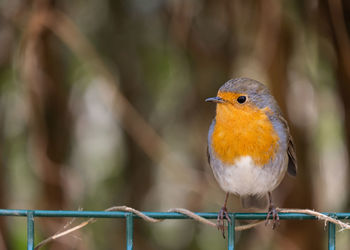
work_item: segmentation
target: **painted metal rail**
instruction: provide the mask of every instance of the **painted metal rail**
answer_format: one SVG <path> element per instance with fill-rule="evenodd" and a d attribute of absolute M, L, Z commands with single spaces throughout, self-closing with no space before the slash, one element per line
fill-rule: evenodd
<path fill-rule="evenodd" d="M 34 250 L 34 237 L 35 217 L 74 217 L 97 218 L 118 218 L 126 220 L 126 250 L 133 250 L 133 224 L 134 219 L 139 219 L 140 217 L 130 212 L 110 211 L 71 211 L 63 210 L 65 211 L 53 210 L 26 210 L 4 209 L 0 209 L 0 216 L 19 216 L 27 218 L 27 250 Z M 228 250 L 235 250 L 235 220 L 264 220 L 268 214 L 264 213 L 230 213 L 231 222 L 228 227 Z M 159 219 L 192 219 L 183 214 L 172 212 L 142 212 L 146 215 L 152 218 Z M 281 220 L 313 220 L 317 219 L 315 216 L 297 213 L 280 213 L 279 216 Z M 336 242 L 336 225 L 332 223 L 328 223 L 328 250 L 335 250 Z M 350 213 L 323 213 L 323 214 L 340 220 L 349 219 L 350 217 Z M 217 219 L 217 213 L 208 213 L 195 213 L 207 219 Z"/>

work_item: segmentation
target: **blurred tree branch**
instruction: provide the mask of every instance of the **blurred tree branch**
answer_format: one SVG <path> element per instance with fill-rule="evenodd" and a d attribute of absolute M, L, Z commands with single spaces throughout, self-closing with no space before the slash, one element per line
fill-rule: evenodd
<path fill-rule="evenodd" d="M 62 174 L 62 170 L 69 154 L 71 135 L 71 119 L 68 107 L 68 89 L 64 84 L 64 76 L 62 68 L 61 55 L 57 54 L 58 49 L 58 45 L 51 32 L 45 24 L 46 20 L 57 7 L 54 0 L 38 0 L 33 2 L 32 11 L 27 25 L 21 55 L 21 68 L 22 78 L 26 86 L 28 92 L 30 112 L 30 133 L 31 137 L 30 143 L 30 147 L 34 157 L 32 166 L 40 180 L 42 187 L 41 207 L 45 209 L 65 209 L 65 181 Z M 45 233 L 49 233 L 53 229 L 49 221 L 45 221 L 43 225 Z M 63 249 L 59 241 L 52 245 L 51 249 Z"/>
<path fill-rule="evenodd" d="M 54 12 L 45 22 L 48 27 L 81 59 L 81 61 L 85 62 L 89 61 L 94 66 L 93 68 L 102 76 L 103 76 L 108 84 L 107 86 L 110 96 L 106 99 L 108 106 L 113 107 L 122 118 L 123 127 L 125 130 L 153 161 L 158 162 L 162 149 L 167 149 L 168 147 L 162 139 L 156 132 L 144 119 L 140 114 L 124 96 L 118 89 L 119 83 L 116 77 L 110 73 L 103 61 L 95 50 L 84 36 L 80 32 L 69 18 L 62 13 L 58 12 Z M 148 144 L 152 141 L 152 145 Z"/>
<path fill-rule="evenodd" d="M 338 90 L 343 106 L 344 110 L 345 138 L 345 143 L 347 144 L 348 166 L 348 177 L 350 180 L 350 48 L 349 31 L 346 25 L 345 21 L 350 19 L 350 5 L 348 1 L 334 0 L 328 0 L 328 7 L 326 2 L 321 7 L 321 11 L 326 18 L 324 19 L 328 21 L 331 32 L 330 36 L 332 37 L 337 59 L 336 69 Z M 350 198 L 347 203 L 350 209 Z"/>

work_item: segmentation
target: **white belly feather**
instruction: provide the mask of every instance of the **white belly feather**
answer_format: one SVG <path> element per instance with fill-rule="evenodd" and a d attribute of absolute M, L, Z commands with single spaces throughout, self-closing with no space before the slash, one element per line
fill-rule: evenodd
<path fill-rule="evenodd" d="M 288 160 L 287 154 L 278 154 L 273 162 L 262 167 L 255 166 L 254 162 L 250 156 L 241 157 L 231 165 L 226 165 L 217 160 L 212 161 L 211 165 L 215 176 L 222 189 L 227 192 L 234 193 L 242 196 L 245 195 L 263 195 L 276 188 L 283 178 L 285 174 Z"/>

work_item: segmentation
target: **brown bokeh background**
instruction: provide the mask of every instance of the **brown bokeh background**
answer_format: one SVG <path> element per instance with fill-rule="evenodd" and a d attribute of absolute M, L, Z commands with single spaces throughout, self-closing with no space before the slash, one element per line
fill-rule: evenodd
<path fill-rule="evenodd" d="M 218 211 L 225 197 L 214 179 L 206 160 L 206 140 L 208 128 L 215 111 L 213 105 L 205 103 L 204 99 L 215 95 L 218 88 L 229 79 L 243 76 L 257 79 L 270 87 L 289 121 L 296 144 L 299 168 L 297 178 L 287 177 L 274 194 L 277 204 L 284 207 L 315 209 L 319 211 L 341 212 L 350 210 L 349 184 L 350 108 L 350 45 L 349 40 L 350 2 L 343 0 L 274 1 L 151 0 L 88 0 L 84 1 L 22 0 L 2 0 L 0 7 L 0 208 L 37 209 L 101 210 L 114 205 L 128 205 L 139 210 L 165 211 L 173 207 L 182 207 L 196 211 Z M 135 227 L 135 249 L 226 249 L 226 242 L 215 229 L 190 221 L 171 221 L 154 224 L 137 221 Z M 237 249 L 325 249 L 327 237 L 323 222 L 311 221 L 283 221 L 277 230 L 262 226 L 237 234 Z M 49 245 L 45 249 L 125 249 L 125 226 L 122 220 L 101 220 L 75 233 Z M 26 221 L 22 218 L 0 218 L 0 249 L 25 249 Z M 36 242 L 64 228 L 70 219 L 36 219 Z M 346 250 L 350 243 L 349 232 L 337 233 L 337 248 Z M 242 211 L 237 198 L 230 197 L 229 211 Z"/>

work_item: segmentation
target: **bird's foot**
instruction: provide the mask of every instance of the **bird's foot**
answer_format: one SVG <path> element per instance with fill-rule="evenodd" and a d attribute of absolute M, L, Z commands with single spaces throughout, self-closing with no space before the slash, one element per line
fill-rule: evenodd
<path fill-rule="evenodd" d="M 223 207 L 222 207 L 218 214 L 217 221 L 217 226 L 218 230 L 222 232 L 223 238 L 225 238 L 225 219 L 229 222 L 231 222 L 231 220 L 228 214 L 226 206 L 225 206 Z"/>
<path fill-rule="evenodd" d="M 275 206 L 271 205 L 270 204 L 269 208 L 265 223 L 265 226 L 268 225 L 271 218 L 272 215 L 272 229 L 274 229 L 280 224 L 278 212 Z"/>

